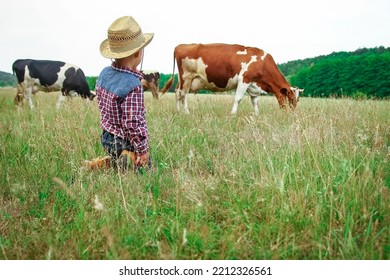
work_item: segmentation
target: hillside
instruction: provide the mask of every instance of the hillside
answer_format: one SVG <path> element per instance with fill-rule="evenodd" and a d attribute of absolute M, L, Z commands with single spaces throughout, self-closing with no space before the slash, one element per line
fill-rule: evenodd
<path fill-rule="evenodd" d="M 376 98 L 386 98 L 390 97 L 390 48 L 380 47 L 375 48 L 365 48 L 359 49 L 353 52 L 335 52 L 329 55 L 292 61 L 278 65 L 280 69 L 292 85 L 305 89 L 305 94 L 311 96 L 320 97 L 337 96 L 366 96 Z"/>
<path fill-rule="evenodd" d="M 11 86 L 16 86 L 16 78 L 12 74 L 1 71 L 0 72 L 0 87 Z"/>

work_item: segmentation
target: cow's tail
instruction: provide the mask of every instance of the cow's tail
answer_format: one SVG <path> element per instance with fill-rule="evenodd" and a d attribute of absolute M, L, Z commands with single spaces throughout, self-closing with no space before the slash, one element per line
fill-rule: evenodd
<path fill-rule="evenodd" d="M 161 91 L 161 94 L 165 94 L 170 88 L 174 82 L 175 72 L 174 74 L 175 70 L 175 55 L 173 58 L 173 69 L 171 79 L 170 77 L 164 86 Z"/>
<path fill-rule="evenodd" d="M 172 75 L 168 80 L 164 86 L 161 91 L 161 94 L 165 94 L 169 89 L 172 85 L 174 80 L 174 75 Z"/>

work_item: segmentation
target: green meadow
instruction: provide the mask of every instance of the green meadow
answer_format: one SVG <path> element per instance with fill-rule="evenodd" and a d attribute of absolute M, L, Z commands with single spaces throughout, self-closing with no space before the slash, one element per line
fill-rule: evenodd
<path fill-rule="evenodd" d="M 2 88 L 0 95 L 0 259 L 85 259 L 92 260 L 121 259 L 200 259 L 204 260 L 227 259 L 262 259 L 279 260 L 302 259 L 327 260 L 331 259 L 376 260 L 390 259 L 390 101 L 366 100 L 301 98 L 296 111 L 280 110 L 275 96 L 259 97 L 260 116 L 254 116 L 249 96 L 243 99 L 234 118 L 230 113 L 234 98 L 232 95 L 189 95 L 190 115 L 177 113 L 174 94 L 168 93 L 156 102 L 149 92 L 145 93 L 153 168 L 149 172 L 120 174 L 116 169 L 100 170 L 89 170 L 82 167 L 82 161 L 105 155 L 100 143 L 99 115 L 96 101 L 86 102 L 79 97 L 65 101 L 58 111 L 55 106 L 59 93 L 38 93 L 34 98 L 35 110 L 30 110 L 27 104 L 19 111 L 14 104 L 15 88 Z"/>

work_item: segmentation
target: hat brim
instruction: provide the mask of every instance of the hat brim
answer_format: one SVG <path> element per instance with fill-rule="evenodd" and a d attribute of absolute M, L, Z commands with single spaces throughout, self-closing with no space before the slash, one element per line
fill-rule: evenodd
<path fill-rule="evenodd" d="M 116 53 L 118 52 L 112 52 L 109 46 L 109 41 L 110 40 L 106 39 L 101 43 L 100 48 L 100 52 L 104 58 L 117 59 L 127 57 L 135 53 L 141 49 L 145 47 L 150 43 L 154 36 L 154 33 L 143 33 L 144 37 L 144 41 L 139 47 L 128 50 L 124 52 Z"/>

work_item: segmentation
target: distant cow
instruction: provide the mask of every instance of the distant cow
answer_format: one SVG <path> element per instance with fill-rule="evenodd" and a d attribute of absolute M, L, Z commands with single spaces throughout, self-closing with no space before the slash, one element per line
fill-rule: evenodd
<path fill-rule="evenodd" d="M 159 99 L 159 94 L 158 96 L 159 91 L 160 73 L 158 72 L 149 72 L 143 71 L 144 76 L 141 82 L 143 87 L 144 87 L 144 90 L 150 90 L 153 96 L 154 97 L 152 98 Z"/>
<path fill-rule="evenodd" d="M 95 96 L 90 90 L 83 72 L 79 67 L 65 62 L 44 60 L 20 59 L 14 62 L 12 66 L 13 72 L 16 76 L 18 81 L 17 92 L 15 99 L 15 104 L 22 106 L 24 97 L 27 99 L 30 109 L 34 107 L 32 100 L 32 95 L 39 91 L 49 92 L 56 91 L 61 91 L 62 94 L 57 102 L 57 109 L 66 96 L 75 96 L 78 94 L 82 97 L 91 99 L 92 101 Z"/>
<path fill-rule="evenodd" d="M 174 51 L 174 64 L 176 60 L 179 72 L 179 82 L 176 92 L 177 110 L 180 111 L 182 105 L 186 113 L 189 113 L 188 108 L 186 95 L 189 91 L 196 92 L 197 90 L 204 89 L 216 92 L 235 90 L 235 101 L 231 113 L 236 115 L 239 102 L 247 91 L 251 98 L 255 114 L 258 114 L 258 96 L 261 94 L 273 93 L 277 99 L 281 109 L 286 107 L 286 99 L 292 109 L 297 106 L 299 91 L 291 87 L 279 70 L 271 55 L 261 49 L 239 45 L 217 44 L 182 44 L 177 46 Z M 174 76 L 173 74 L 162 91 L 162 93 L 171 86 Z"/>

